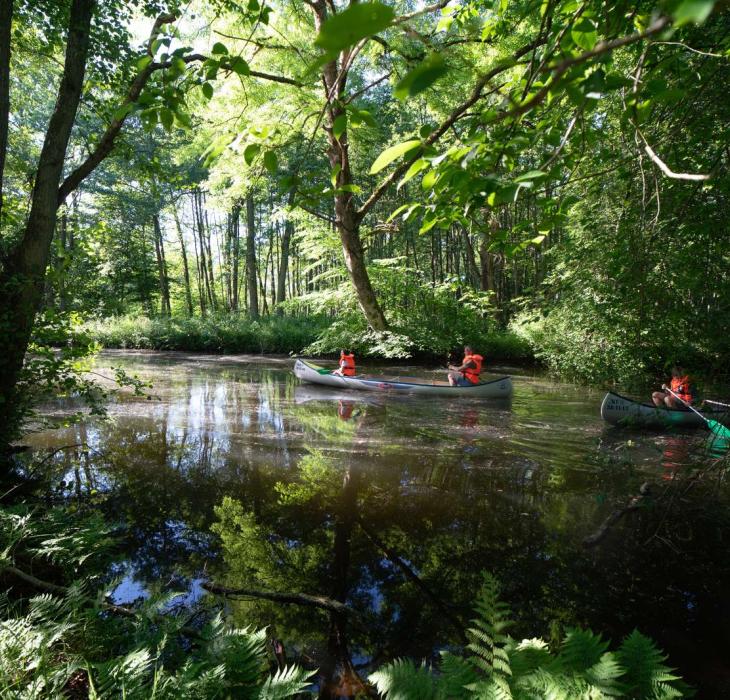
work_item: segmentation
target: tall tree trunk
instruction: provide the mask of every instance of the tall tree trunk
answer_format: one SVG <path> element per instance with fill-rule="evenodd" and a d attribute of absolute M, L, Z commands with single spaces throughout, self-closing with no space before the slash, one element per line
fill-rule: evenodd
<path fill-rule="evenodd" d="M 6 156 L 9 125 L 9 105 L 11 41 L 11 30 L 13 10 L 13 0 L 0 0 L 0 231 L 2 230 L 3 186 L 4 167 Z"/>
<path fill-rule="evenodd" d="M 247 236 L 246 254 L 248 298 L 249 298 L 249 314 L 254 318 L 259 318 L 259 311 L 257 269 L 255 243 L 255 217 L 253 193 L 249 192 L 246 196 Z"/>
<path fill-rule="evenodd" d="M 232 209 L 231 218 L 232 248 L 231 252 L 232 260 L 232 280 L 231 284 L 232 290 L 232 295 L 231 306 L 232 310 L 237 311 L 239 306 L 239 267 L 240 245 L 240 212 L 241 208 L 240 203 L 236 203 Z"/>
<path fill-rule="evenodd" d="M 207 253 L 207 247 L 205 241 L 205 230 L 202 212 L 202 195 L 198 189 L 194 194 L 194 207 L 198 241 L 199 254 L 198 258 L 199 262 L 200 275 L 202 280 L 202 287 L 205 294 L 206 301 L 206 305 L 214 309 L 212 289 L 212 284 L 208 274 Z"/>
<path fill-rule="evenodd" d="M 161 299 L 161 314 L 171 316 L 171 309 L 169 287 L 169 283 L 164 248 L 164 242 L 160 226 L 159 215 L 155 213 L 153 220 L 156 258 Z"/>
<path fill-rule="evenodd" d="M 187 311 L 189 316 L 193 316 L 193 303 L 191 289 L 189 267 L 186 246 L 180 219 L 176 204 L 173 200 L 173 213 L 178 240 L 180 246 L 183 265 L 183 270 L 185 290 L 186 305 Z"/>
<path fill-rule="evenodd" d="M 356 210 L 352 192 L 346 191 L 354 184 L 350 165 L 348 147 L 348 136 L 346 128 L 337 138 L 334 133 L 334 121 L 345 115 L 345 107 L 340 98 L 346 93 L 350 55 L 349 47 L 338 58 L 323 65 L 322 72 L 325 94 L 327 119 L 328 159 L 333 172 L 339 168 L 335 181 L 336 191 L 334 202 L 336 228 L 342 244 L 344 259 L 361 308 L 370 326 L 375 330 L 386 330 L 387 322 L 374 291 L 366 268 L 364 251 L 360 234 L 361 217 Z M 327 0 L 316 0 L 309 3 L 314 15 L 315 28 L 319 31 L 327 18 Z"/>
<path fill-rule="evenodd" d="M 202 216 L 203 228 L 201 228 L 201 235 L 204 237 L 200 240 L 207 247 L 207 256 L 210 302 L 212 308 L 215 312 L 218 307 L 218 303 L 215 285 L 215 281 L 213 261 L 213 256 L 211 242 L 211 228 L 208 219 L 207 209 L 205 207 L 205 197 L 201 193 Z"/>
<path fill-rule="evenodd" d="M 287 217 L 282 238 L 281 237 L 280 262 L 278 272 L 276 298 L 278 305 L 286 299 L 286 286 L 288 270 L 290 246 L 291 240 L 294 230 L 294 225 L 290 218 Z M 288 204 L 290 208 L 293 201 L 293 191 L 289 196 L 288 200 Z M 277 313 L 282 315 L 283 309 L 279 306 Z"/>
<path fill-rule="evenodd" d="M 0 307 L 2 311 L 0 339 L 0 413 L 7 415 L 15 404 L 16 390 L 36 313 L 42 300 L 43 284 L 58 208 L 58 192 L 67 147 L 81 97 L 89 46 L 90 25 L 95 5 L 95 0 L 72 0 L 65 62 L 57 99 L 49 124 L 39 160 L 27 223 L 22 237 L 6 259 L 0 278 Z"/>

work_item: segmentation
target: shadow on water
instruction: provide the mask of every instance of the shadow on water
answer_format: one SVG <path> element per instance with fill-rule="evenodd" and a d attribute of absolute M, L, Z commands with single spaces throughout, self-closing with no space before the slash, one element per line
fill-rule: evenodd
<path fill-rule="evenodd" d="M 279 657 L 319 668 L 321 697 L 354 696 L 372 665 L 397 656 L 433 658 L 439 648 L 459 645 L 483 571 L 495 573 L 517 618 L 514 635 L 557 637 L 567 625 L 586 624 L 616 640 L 636 627 L 654 637 L 691 681 L 701 684 L 706 697 L 724 696 L 730 671 L 720 652 L 730 640 L 730 604 L 725 595 L 730 578 L 730 560 L 727 556 L 728 497 L 723 457 L 728 445 L 708 444 L 706 432 L 668 433 L 608 429 L 597 415 L 602 394 L 536 377 L 515 377 L 515 396 L 509 402 L 435 400 L 349 393 L 296 384 L 288 362 L 239 357 L 105 353 L 100 363 L 118 365 L 154 382 L 154 399 L 122 396 L 110 406 L 110 420 L 36 434 L 30 439 L 37 454 L 71 444 L 48 461 L 58 473 L 58 495 L 71 499 L 91 496 L 129 531 L 129 547 L 114 597 L 121 602 L 147 595 L 152 588 L 188 588 L 188 603 L 204 595 L 203 580 L 248 593 L 228 597 L 229 611 L 240 624 L 270 625 Z M 313 593 L 341 605 L 335 609 L 286 605 L 252 593 Z"/>

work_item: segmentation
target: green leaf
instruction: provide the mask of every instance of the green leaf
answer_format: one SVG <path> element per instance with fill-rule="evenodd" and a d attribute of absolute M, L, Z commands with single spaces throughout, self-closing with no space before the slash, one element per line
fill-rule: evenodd
<path fill-rule="evenodd" d="M 423 170 L 429 167 L 429 162 L 423 159 L 424 158 L 420 158 L 411 165 L 406 173 L 397 186 L 397 189 L 399 189 L 406 183 L 416 175 Z"/>
<path fill-rule="evenodd" d="M 201 87 L 202 92 L 205 98 L 209 101 L 212 97 L 214 92 L 212 85 L 206 81 Z"/>
<path fill-rule="evenodd" d="M 111 118 L 116 121 L 121 121 L 125 119 L 127 115 L 131 112 L 134 107 L 134 103 L 129 103 L 122 105 L 116 109 Z"/>
<path fill-rule="evenodd" d="M 364 38 L 372 35 L 384 29 L 390 25 L 395 17 L 394 9 L 379 2 L 365 2 L 351 5 L 345 10 L 334 15 L 323 24 L 315 41 L 316 45 L 330 54 L 335 54 Z"/>
<path fill-rule="evenodd" d="M 715 4 L 715 0 L 683 0 L 674 11 L 672 14 L 674 21 L 674 25 L 678 27 L 688 23 L 700 24 L 704 23 L 711 13 Z"/>
<path fill-rule="evenodd" d="M 244 76 L 248 76 L 250 73 L 250 69 L 249 65 L 241 56 L 236 56 L 231 59 L 229 66 L 232 71 L 239 75 Z"/>
<path fill-rule="evenodd" d="M 395 160 L 419 146 L 421 144 L 420 140 L 410 140 L 391 147 L 382 152 L 371 166 L 370 174 L 376 174 L 382 170 Z"/>
<path fill-rule="evenodd" d="M 267 151 L 264 155 L 263 161 L 265 167 L 270 174 L 275 174 L 278 168 L 278 161 L 276 153 L 273 151 Z"/>
<path fill-rule="evenodd" d="M 256 156 L 257 156 L 261 149 L 261 146 L 258 144 L 249 144 L 244 150 L 244 159 L 246 164 L 250 166 Z"/>
<path fill-rule="evenodd" d="M 573 27 L 571 31 L 571 35 L 576 45 L 585 50 L 591 50 L 595 45 L 597 41 L 597 32 L 595 23 L 591 20 L 587 18 L 580 18 Z"/>
<path fill-rule="evenodd" d="M 539 170 L 531 170 L 517 177 L 514 181 L 518 183 L 523 182 L 531 181 L 543 177 L 547 174 L 543 171 Z"/>
<path fill-rule="evenodd" d="M 336 187 L 337 181 L 337 177 L 341 171 L 342 167 L 340 163 L 337 163 L 332 169 L 330 176 L 330 180 L 333 187 Z"/>
<path fill-rule="evenodd" d="M 160 122 L 166 131 L 171 131 L 174 121 L 174 113 L 170 109 L 166 107 L 161 107 L 159 115 Z"/>
<path fill-rule="evenodd" d="M 177 111 L 174 113 L 177 121 L 183 128 L 188 129 L 192 129 L 192 124 L 190 116 L 185 112 L 181 111 Z"/>
<path fill-rule="evenodd" d="M 333 133 L 335 138 L 339 140 L 340 136 L 343 134 L 347 127 L 347 114 L 343 113 L 337 117 L 334 121 L 333 126 Z"/>
<path fill-rule="evenodd" d="M 149 66 L 152 61 L 152 57 L 148 55 L 141 57 L 137 62 L 137 67 L 138 71 L 142 72 L 147 66 Z"/>
<path fill-rule="evenodd" d="M 444 59 L 440 54 L 434 53 L 429 56 L 416 67 L 407 74 L 396 86 L 394 90 L 394 95 L 397 99 L 404 100 L 409 97 L 419 94 L 428 88 L 437 80 L 448 72 L 448 68 Z"/>
<path fill-rule="evenodd" d="M 211 50 L 213 55 L 226 55 L 229 53 L 227 48 L 224 44 L 220 42 L 215 42 Z"/>

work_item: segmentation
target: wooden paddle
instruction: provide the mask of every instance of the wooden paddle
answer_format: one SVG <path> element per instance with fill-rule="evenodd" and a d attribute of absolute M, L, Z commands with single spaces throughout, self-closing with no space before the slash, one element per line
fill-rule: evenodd
<path fill-rule="evenodd" d="M 686 407 L 690 409 L 706 422 L 710 430 L 717 436 L 724 439 L 730 439 L 730 431 L 718 422 L 709 419 L 704 416 L 697 410 L 688 403 L 682 399 L 670 389 L 666 387 L 666 391 L 672 395 Z"/>

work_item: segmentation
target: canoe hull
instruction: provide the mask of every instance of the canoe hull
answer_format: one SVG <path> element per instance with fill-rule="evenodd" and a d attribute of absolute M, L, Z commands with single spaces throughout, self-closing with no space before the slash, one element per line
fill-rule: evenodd
<path fill-rule="evenodd" d="M 383 378 L 361 377 L 342 377 L 326 372 L 323 368 L 303 360 L 297 360 L 294 367 L 294 374 L 302 381 L 343 389 L 387 393 L 395 393 L 412 394 L 426 396 L 444 396 L 482 398 L 506 398 L 512 395 L 512 382 L 509 376 L 467 387 L 456 387 L 415 381 L 408 381 Z"/>
<path fill-rule="evenodd" d="M 638 402 L 610 391 L 605 397 L 601 406 L 601 417 L 609 423 L 616 425 L 632 426 L 630 425 L 665 427 L 669 426 L 686 427 L 698 427 L 706 425 L 705 421 L 693 412 L 687 409 L 673 409 L 656 407 L 651 404 Z M 728 415 L 725 411 L 703 411 L 703 415 L 709 419 L 724 422 Z"/>

